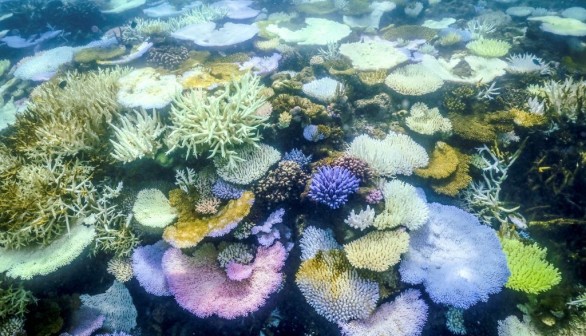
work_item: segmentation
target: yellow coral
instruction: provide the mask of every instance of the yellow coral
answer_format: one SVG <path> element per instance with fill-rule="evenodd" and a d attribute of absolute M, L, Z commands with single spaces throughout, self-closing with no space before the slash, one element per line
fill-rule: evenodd
<path fill-rule="evenodd" d="M 290 124 L 292 120 L 292 117 L 290 113 L 286 111 L 284 112 L 282 112 L 279 116 L 278 123 L 278 127 L 282 129 L 289 127 Z"/>
<path fill-rule="evenodd" d="M 240 79 L 245 73 L 245 72 L 239 70 L 238 65 L 233 63 L 209 63 L 205 67 L 199 66 L 187 72 L 183 75 L 181 84 L 182 84 L 184 88 L 192 89 L 199 88 L 208 88 L 215 85 L 226 84 L 234 80 Z"/>
<path fill-rule="evenodd" d="M 404 229 L 393 231 L 375 231 L 368 234 L 363 237 L 344 245 L 344 250 L 349 261 L 354 267 L 363 268 L 374 271 L 381 272 L 385 271 L 390 267 L 396 264 L 400 261 L 401 254 L 407 251 L 409 242 L 409 236 Z"/>
<path fill-rule="evenodd" d="M 372 71 L 358 72 L 357 74 L 361 82 L 366 85 L 371 86 L 384 83 L 385 80 L 387 76 L 388 75 L 387 70 L 375 70 L 377 71 Z"/>
<path fill-rule="evenodd" d="M 459 163 L 457 151 L 445 142 L 438 141 L 436 144 L 431 156 L 430 161 L 427 167 L 418 169 L 415 170 L 415 174 L 424 178 L 441 179 L 446 178 L 455 172 Z"/>
<path fill-rule="evenodd" d="M 177 223 L 166 228 L 163 234 L 163 238 L 173 246 L 179 248 L 183 248 L 194 247 L 205 237 L 216 232 L 228 230 L 234 225 L 240 222 L 249 212 L 254 201 L 254 195 L 250 192 L 244 192 L 240 198 L 236 200 L 232 200 L 213 216 L 208 217 L 200 216 L 195 212 L 193 198 L 186 194 L 180 189 L 173 189 L 169 195 L 169 201 L 172 206 L 176 208 L 179 215 Z"/>
<path fill-rule="evenodd" d="M 373 282 L 362 279 L 345 258 L 342 250 L 330 250 L 326 251 L 319 251 L 316 256 L 303 262 L 296 274 L 296 283 L 310 305 L 314 307 L 318 313 L 333 322 L 366 317 L 373 311 L 379 298 L 378 285 Z"/>
<path fill-rule="evenodd" d="M 513 120 L 516 125 L 523 127 L 527 127 L 528 128 L 542 125 L 547 122 L 547 118 L 543 115 L 532 113 L 516 108 L 513 108 L 508 111 L 514 116 Z"/>
<path fill-rule="evenodd" d="M 507 260 L 507 264 L 511 274 L 505 286 L 508 288 L 528 293 L 535 294 L 545 291 L 558 284 L 561 280 L 561 276 L 559 270 L 545 260 L 547 249 L 539 247 L 537 244 L 525 245 L 517 240 L 504 238 L 501 242 Z"/>
<path fill-rule="evenodd" d="M 458 164 L 455 172 L 448 177 L 437 181 L 432 183 L 432 187 L 435 192 L 446 195 L 451 196 L 455 196 L 463 189 L 467 187 L 470 183 L 472 179 L 470 175 L 469 175 L 470 157 L 458 151 L 456 151 L 458 159 Z"/>

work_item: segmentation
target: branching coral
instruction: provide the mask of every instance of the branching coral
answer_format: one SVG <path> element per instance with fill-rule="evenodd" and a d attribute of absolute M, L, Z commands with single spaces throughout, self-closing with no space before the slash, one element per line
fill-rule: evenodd
<path fill-rule="evenodd" d="M 4 288 L 0 287 L 0 322 L 6 317 L 22 317 L 27 311 L 27 306 L 31 303 L 36 301 L 36 300 L 31 292 L 26 290 L 22 285 L 18 286 L 10 285 Z M 2 287 L 2 282 L 0 281 L 0 285 Z"/>
<path fill-rule="evenodd" d="M 44 84 L 35 89 L 31 95 L 31 102 L 25 111 L 17 117 L 16 131 L 11 140 L 18 151 L 34 156 L 46 154 L 63 155 L 74 155 L 82 151 L 93 153 L 105 149 L 108 137 L 104 137 L 108 125 L 119 112 L 119 106 L 116 100 L 118 88 L 117 82 L 120 77 L 128 73 L 128 69 L 115 68 L 107 70 L 102 70 L 82 74 L 71 72 L 56 80 Z"/>
<path fill-rule="evenodd" d="M 89 213 L 87 208 L 95 188 L 90 180 L 93 168 L 84 163 L 78 161 L 66 162 L 60 157 L 55 158 L 45 157 L 44 160 L 34 160 L 30 163 L 23 165 L 0 182 L 0 196 L 3 200 L 0 204 L 0 246 L 11 248 L 18 248 L 33 244 L 47 244 L 69 230 L 79 217 Z"/>
<path fill-rule="evenodd" d="M 500 224 L 510 222 L 510 217 L 519 218 L 523 218 L 517 211 L 520 206 L 509 206 L 502 200 L 501 193 L 502 186 L 508 175 L 508 170 L 520 155 L 521 149 L 512 154 L 508 154 L 500 151 L 496 147 L 493 151 L 486 146 L 478 148 L 478 152 L 483 163 L 482 172 L 482 180 L 473 182 L 463 193 L 462 196 L 468 209 L 474 213 L 484 222 L 488 224 Z"/>
<path fill-rule="evenodd" d="M 145 157 L 153 157 L 161 146 L 158 139 L 165 129 L 160 120 L 155 109 L 150 116 L 145 110 L 141 110 L 141 112 L 135 111 L 133 115 L 125 115 L 120 117 L 118 127 L 110 123 L 110 125 L 114 130 L 114 138 L 110 140 L 115 151 L 111 154 L 114 159 L 127 163 Z"/>
<path fill-rule="evenodd" d="M 262 94 L 262 86 L 259 81 L 260 78 L 248 73 L 238 81 L 234 81 L 228 85 L 217 95 L 209 94 L 201 90 L 195 90 L 175 98 L 170 114 L 172 124 L 166 141 L 170 148 L 169 152 L 179 148 L 187 149 L 186 158 L 191 155 L 196 157 L 207 152 L 209 158 L 220 156 L 228 161 L 228 166 L 235 166 L 236 162 L 243 160 L 236 153 L 236 148 L 245 144 L 255 144 L 260 140 L 259 127 L 266 125 L 267 116 L 259 116 L 256 112 L 266 101 Z"/>
<path fill-rule="evenodd" d="M 268 175 L 262 179 L 258 181 L 254 188 L 254 191 L 258 198 L 270 203 L 276 203 L 294 200 L 294 199 L 299 197 L 304 188 L 309 176 L 305 173 L 297 162 L 288 160 L 285 160 L 280 162 L 274 170 L 270 171 Z"/>

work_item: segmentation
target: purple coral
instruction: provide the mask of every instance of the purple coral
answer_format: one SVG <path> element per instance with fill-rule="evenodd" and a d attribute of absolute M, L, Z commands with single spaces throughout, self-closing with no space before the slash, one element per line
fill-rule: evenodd
<path fill-rule="evenodd" d="M 257 235 L 259 244 L 263 246 L 271 246 L 275 240 L 282 238 L 277 227 L 274 226 L 277 224 L 282 223 L 282 218 L 285 213 L 285 209 L 280 208 L 269 215 L 268 219 L 261 225 L 255 226 L 251 229 L 251 234 Z"/>
<path fill-rule="evenodd" d="M 242 196 L 243 190 L 238 188 L 231 184 L 219 178 L 212 186 L 212 192 L 215 197 L 225 200 L 236 199 L 240 198 Z"/>
<path fill-rule="evenodd" d="M 283 157 L 283 161 L 293 161 L 297 163 L 301 168 L 305 168 L 306 167 L 310 164 L 312 159 L 312 155 L 307 155 L 307 156 L 300 150 L 296 148 L 295 148 L 290 151 L 285 153 Z"/>
<path fill-rule="evenodd" d="M 324 166 L 319 168 L 312 178 L 308 195 L 313 200 L 322 203 L 333 209 L 337 209 L 338 208 L 346 203 L 349 195 L 357 191 L 360 180 L 348 169 L 341 167 L 334 167 Z"/>
<path fill-rule="evenodd" d="M 382 201 L 384 197 L 382 191 L 379 189 L 373 189 L 367 194 L 365 198 L 367 203 L 370 204 L 376 204 Z"/>
<path fill-rule="evenodd" d="M 505 257 L 495 231 L 489 227 L 481 224 L 476 217 L 456 207 L 433 203 L 429 207 L 429 220 L 422 228 L 411 232 L 409 249 L 401 263 L 399 270 L 402 281 L 411 284 L 423 284 L 431 299 L 436 303 L 448 305 L 465 310 L 480 301 L 486 301 L 489 295 L 500 292 L 510 275 Z"/>
<path fill-rule="evenodd" d="M 261 76 L 269 74 L 273 72 L 278 68 L 279 62 L 282 58 L 281 54 L 275 53 L 269 57 L 253 57 L 249 60 L 245 62 L 240 64 L 240 70 L 252 69 L 253 73 L 257 75 Z"/>
<path fill-rule="evenodd" d="M 324 139 L 325 137 L 326 136 L 319 132 L 319 129 L 317 125 L 313 125 L 311 124 L 306 126 L 305 125 L 303 132 L 303 136 L 306 140 L 314 142 L 317 142 Z"/>
<path fill-rule="evenodd" d="M 168 289 L 162 268 L 162 259 L 165 252 L 170 246 L 162 240 L 153 245 L 142 246 L 135 249 L 132 256 L 132 266 L 134 274 L 141 286 L 149 293 L 158 296 L 164 296 L 171 295 Z"/>

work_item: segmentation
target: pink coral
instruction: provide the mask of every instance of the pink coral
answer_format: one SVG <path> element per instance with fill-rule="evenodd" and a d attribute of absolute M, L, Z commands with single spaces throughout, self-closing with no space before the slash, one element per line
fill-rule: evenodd
<path fill-rule="evenodd" d="M 250 278 L 254 269 L 252 265 L 245 265 L 235 262 L 230 262 L 226 267 L 226 273 L 229 279 L 237 281 L 241 281 Z"/>
<path fill-rule="evenodd" d="M 170 289 L 179 305 L 199 317 L 204 318 L 215 314 L 222 318 L 233 319 L 255 311 L 265 304 L 266 299 L 279 287 L 282 281 L 282 275 L 280 271 L 284 264 L 286 257 L 286 251 L 282 244 L 278 242 L 270 247 L 259 247 L 254 262 L 250 265 L 251 273 L 249 277 L 240 281 L 230 279 L 216 261 L 218 252 L 212 244 L 204 244 L 195 251 L 193 257 L 183 254 L 180 249 L 173 248 L 168 250 L 163 257 L 163 269 Z"/>

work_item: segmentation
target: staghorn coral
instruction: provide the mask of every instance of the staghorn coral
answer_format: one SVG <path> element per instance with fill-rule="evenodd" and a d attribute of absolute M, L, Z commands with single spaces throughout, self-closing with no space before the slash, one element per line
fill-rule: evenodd
<path fill-rule="evenodd" d="M 514 239 L 505 238 L 501 240 L 503 250 L 507 259 L 507 264 L 511 273 L 505 287 L 528 293 L 535 294 L 546 291 L 550 289 L 561 281 L 561 277 L 559 270 L 545 260 L 547 249 L 539 247 L 536 243 L 530 245 L 526 245 L 519 241 Z"/>
<path fill-rule="evenodd" d="M 295 281 L 301 292 L 310 305 L 321 315 L 331 322 L 346 322 L 351 319 L 366 318 L 374 311 L 379 295 L 378 285 L 374 282 L 362 278 L 349 264 L 341 250 L 335 250 L 321 251 L 317 252 L 315 256 L 302 262 L 297 272 Z"/>
<path fill-rule="evenodd" d="M 212 215 L 218 212 L 218 207 L 219 207 L 221 203 L 220 199 L 213 197 L 209 198 L 200 198 L 196 203 L 194 208 L 197 213 L 205 215 Z"/>
<path fill-rule="evenodd" d="M 114 137 L 109 140 L 115 150 L 110 155 L 116 160 L 126 163 L 146 157 L 153 158 L 156 154 L 161 145 L 159 138 L 165 129 L 157 113 L 154 108 L 150 116 L 144 109 L 140 111 L 134 111 L 134 114 L 123 115 L 119 117 L 119 126 L 109 123 L 114 131 Z"/>
<path fill-rule="evenodd" d="M 425 178 L 440 179 L 446 178 L 455 172 L 459 164 L 458 153 L 456 149 L 444 142 L 438 141 L 435 145 L 434 149 L 430 158 L 429 164 L 424 168 L 415 169 L 415 175 Z"/>
<path fill-rule="evenodd" d="M 87 206 L 96 191 L 90 180 L 94 169 L 86 163 L 78 161 L 67 162 L 61 157 L 53 158 L 47 157 L 43 159 L 35 159 L 15 170 L 0 182 L 0 196 L 3 200 L 0 204 L 0 246 L 14 249 L 37 244 L 46 245 L 71 229 L 82 215 L 87 214 Z"/>
<path fill-rule="evenodd" d="M 108 139 L 104 135 L 109 124 L 119 112 L 119 106 L 116 100 L 118 89 L 117 80 L 129 72 L 127 68 L 111 68 L 82 74 L 75 72 L 69 72 L 53 81 L 47 82 L 36 88 L 31 95 L 31 100 L 25 111 L 18 115 L 15 126 L 16 130 L 11 140 L 17 151 L 34 156 L 48 153 L 56 155 L 67 155 L 72 156 L 82 152 L 88 152 L 94 154 L 104 149 Z"/>
<path fill-rule="evenodd" d="M 279 162 L 278 166 L 274 169 L 270 171 L 268 175 L 258 181 L 254 188 L 254 192 L 256 197 L 268 203 L 276 203 L 290 201 L 298 198 L 304 188 L 309 176 L 296 161 L 284 160 Z"/>
<path fill-rule="evenodd" d="M 178 211 L 178 221 L 173 225 L 166 228 L 163 234 L 163 238 L 173 246 L 179 248 L 184 248 L 196 246 L 205 236 L 218 236 L 226 233 L 235 227 L 249 212 L 254 200 L 254 194 L 248 191 L 244 192 L 239 199 L 230 201 L 215 214 L 208 217 L 196 215 L 193 205 L 194 199 L 179 189 L 175 189 L 170 192 L 169 197 L 170 204 Z"/>
<path fill-rule="evenodd" d="M 0 321 L 2 321 L 6 318 L 15 317 L 23 317 L 27 311 L 27 306 L 32 303 L 37 302 L 31 291 L 26 290 L 22 285 L 17 286 L 9 285 L 6 287 L 2 286 L 2 282 L 0 280 Z M 1 331 L 0 335 L 2 335 Z"/>
<path fill-rule="evenodd" d="M 375 217 L 375 211 L 367 205 L 366 209 L 362 210 L 357 214 L 353 209 L 348 216 L 344 221 L 347 225 L 355 229 L 363 230 L 369 228 L 367 227 L 373 226 Z M 382 194 L 381 197 L 382 199 Z"/>
<path fill-rule="evenodd" d="M 352 266 L 377 272 L 384 272 L 399 262 L 401 254 L 407 251 L 409 243 L 409 234 L 403 229 L 392 231 L 377 231 L 371 232 L 364 236 L 349 243 L 344 245 L 344 251 L 348 260 Z"/>
<path fill-rule="evenodd" d="M 172 123 L 166 140 L 171 152 L 177 149 L 186 149 L 186 157 L 192 156 L 196 157 L 207 152 L 209 158 L 220 157 L 227 160 L 227 166 L 233 167 L 243 159 L 238 156 L 236 149 L 245 144 L 255 145 L 260 139 L 259 133 L 259 127 L 265 126 L 267 117 L 257 115 L 256 111 L 267 101 L 261 93 L 262 87 L 259 77 L 248 73 L 238 81 L 234 81 L 228 85 L 218 95 L 212 95 L 200 90 L 195 90 L 183 95 L 177 96 L 170 111 L 170 119 Z"/>

